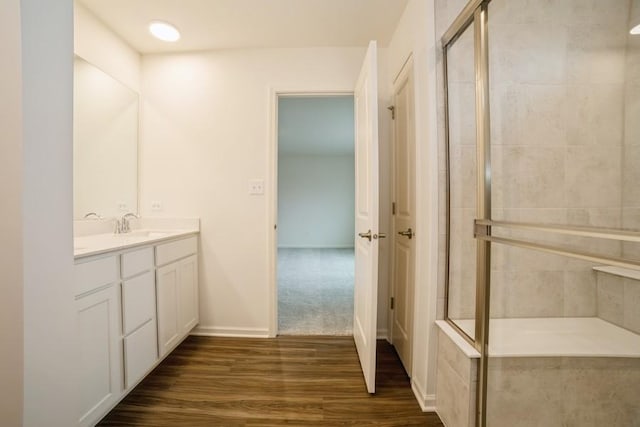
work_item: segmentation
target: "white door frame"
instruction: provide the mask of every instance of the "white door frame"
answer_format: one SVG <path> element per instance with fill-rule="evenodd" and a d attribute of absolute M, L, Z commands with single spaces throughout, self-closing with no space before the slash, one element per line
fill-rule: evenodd
<path fill-rule="evenodd" d="M 320 97 L 343 96 L 354 96 L 353 86 L 348 88 L 317 88 L 313 89 L 305 88 L 271 88 L 269 98 L 269 111 L 270 131 L 268 161 L 267 167 L 268 179 L 266 186 L 268 212 L 267 217 L 267 239 L 269 295 L 270 295 L 269 306 L 270 317 L 269 321 L 268 336 L 273 337 L 277 336 L 278 330 L 278 296 L 277 273 L 277 232 L 276 228 L 278 217 L 277 207 L 278 203 L 278 103 L 279 97 Z"/>

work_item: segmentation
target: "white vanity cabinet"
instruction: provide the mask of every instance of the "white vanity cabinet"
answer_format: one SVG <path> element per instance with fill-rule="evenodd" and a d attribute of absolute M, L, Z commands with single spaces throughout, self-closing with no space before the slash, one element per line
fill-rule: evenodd
<path fill-rule="evenodd" d="M 198 291 L 197 236 L 189 234 L 168 240 L 130 245 L 103 253 L 97 253 L 76 259 L 74 284 L 75 288 L 80 380 L 78 426 L 93 426 L 102 418 L 146 375 L 172 350 L 184 339 L 198 322 Z"/>
<path fill-rule="evenodd" d="M 154 263 L 153 247 L 148 247 L 121 254 L 123 341 L 124 351 L 124 372 L 125 388 L 129 388 L 135 385 L 154 365 L 158 358 L 157 345 L 156 306 Z"/>
<path fill-rule="evenodd" d="M 197 324 L 199 320 L 197 247 L 197 241 L 195 237 L 156 246 L 157 282 L 158 332 L 158 350 L 161 357 L 171 351 L 190 331 Z"/>
<path fill-rule="evenodd" d="M 112 407 L 119 401 L 123 390 L 122 369 L 122 351 L 120 327 L 120 305 L 118 263 L 116 255 L 104 258 L 77 264 L 75 270 L 76 301 L 79 353 L 79 375 L 82 380 L 79 389 L 80 396 L 78 420 L 81 426 L 93 425 Z"/>

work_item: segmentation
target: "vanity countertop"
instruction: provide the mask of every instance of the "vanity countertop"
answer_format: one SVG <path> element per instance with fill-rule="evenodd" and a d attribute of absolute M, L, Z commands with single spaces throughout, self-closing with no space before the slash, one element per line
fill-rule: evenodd
<path fill-rule="evenodd" d="M 74 257 L 76 260 L 81 258 L 100 254 L 159 242 L 199 233 L 198 228 L 186 228 L 182 229 L 135 229 L 130 232 L 121 234 L 107 233 L 78 236 L 74 238 Z"/>

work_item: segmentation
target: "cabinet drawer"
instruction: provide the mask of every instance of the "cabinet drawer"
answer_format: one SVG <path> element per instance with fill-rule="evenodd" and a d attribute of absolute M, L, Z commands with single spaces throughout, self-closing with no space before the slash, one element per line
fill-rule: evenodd
<path fill-rule="evenodd" d="M 193 236 L 188 238 L 156 246 L 156 265 L 160 266 L 181 258 L 197 253 L 197 236 Z"/>
<path fill-rule="evenodd" d="M 153 253 L 153 247 L 149 247 L 134 251 L 125 253 L 122 255 L 121 266 L 121 272 L 123 279 L 152 269 L 154 264 Z"/>
<path fill-rule="evenodd" d="M 128 334 L 150 319 L 155 318 L 156 309 L 155 302 L 155 281 L 154 272 L 150 271 L 137 277 L 123 281 L 122 288 L 123 322 L 123 329 L 124 335 Z"/>
<path fill-rule="evenodd" d="M 119 281 L 118 268 L 118 263 L 115 256 L 108 257 L 83 263 L 76 264 L 74 270 L 74 275 L 75 295 L 77 296 L 109 284 Z"/>
<path fill-rule="evenodd" d="M 152 319 L 140 328 L 124 339 L 125 373 L 125 388 L 127 389 L 133 386 L 144 376 L 157 360 L 157 347 L 156 324 Z"/>

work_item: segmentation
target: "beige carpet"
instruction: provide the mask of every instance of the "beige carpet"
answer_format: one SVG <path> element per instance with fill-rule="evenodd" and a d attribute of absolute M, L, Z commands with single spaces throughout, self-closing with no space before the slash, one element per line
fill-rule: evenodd
<path fill-rule="evenodd" d="M 352 335 L 353 315 L 354 259 L 353 249 L 300 249 L 280 248 L 278 253 L 278 326 L 280 335 Z"/>

